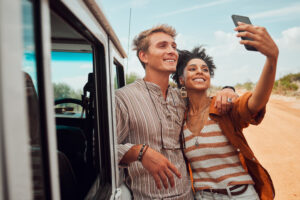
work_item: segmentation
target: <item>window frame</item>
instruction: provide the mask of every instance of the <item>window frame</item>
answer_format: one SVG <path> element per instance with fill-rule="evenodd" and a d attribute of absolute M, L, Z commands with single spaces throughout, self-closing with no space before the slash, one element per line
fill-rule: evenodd
<path fill-rule="evenodd" d="M 22 32 L 22 2 L 15 0 L 4 0 L 0 2 L 0 45 L 0 98 L 0 182 L 0 199 L 10 200 L 11 199 L 32 199 L 32 193 L 31 162 L 31 158 L 29 146 L 29 135 L 28 126 L 26 118 L 27 115 L 26 110 L 25 82 L 22 70 L 23 43 Z M 18 125 L 16 127 L 16 121 Z M 12 77 L 14 78 L 12 82 Z"/>
<path fill-rule="evenodd" d="M 101 120 L 101 124 L 97 124 L 99 133 L 107 133 L 99 135 L 99 141 L 101 152 L 106 152 L 102 158 L 105 160 L 104 166 L 107 167 L 102 175 L 103 185 L 100 181 L 96 188 L 94 198 L 98 197 L 107 199 L 113 197 L 116 190 L 116 171 L 118 171 L 116 160 L 116 154 L 114 148 L 115 140 L 113 119 L 114 115 L 114 90 L 111 84 L 113 80 L 111 70 L 112 67 L 109 47 L 110 39 L 109 33 L 103 27 L 92 12 L 86 5 L 88 1 L 48 0 L 31 0 L 35 5 L 35 29 L 36 55 L 38 70 L 38 79 L 40 103 L 41 127 L 45 133 L 42 139 L 43 150 L 44 166 L 46 166 L 46 177 L 48 183 L 45 185 L 48 189 L 45 196 L 46 199 L 60 199 L 59 184 L 59 174 L 58 167 L 56 138 L 53 88 L 51 78 L 51 56 L 50 7 L 53 8 L 54 3 L 69 10 L 68 14 L 76 13 L 77 22 L 84 21 L 84 27 L 80 26 L 79 28 L 94 46 L 95 56 L 95 73 L 96 89 L 97 93 L 96 98 L 96 117 Z M 24 89 L 25 85 L 22 70 L 23 41 L 21 28 L 22 24 L 21 10 L 22 2 L 17 0 L 2 0 L 0 3 L 0 44 L 0 131 L 0 200 L 5 199 L 33 199 L 32 188 L 33 183 L 31 175 L 32 173 L 28 125 L 26 113 L 26 97 Z M 109 142 L 109 148 L 104 148 Z M 86 14 L 81 16 L 82 13 Z"/>
<path fill-rule="evenodd" d="M 95 119 L 98 123 L 94 125 L 98 134 L 97 136 L 99 152 L 99 163 L 100 173 L 95 182 L 90 189 L 86 197 L 88 199 L 109 199 L 113 195 L 116 188 L 115 185 L 115 170 L 111 170 L 114 165 L 114 154 L 112 154 L 113 149 L 112 134 L 112 104 L 110 84 L 112 79 L 110 69 L 108 44 L 109 38 L 96 20 L 94 21 L 98 26 L 96 30 L 91 26 L 94 24 L 87 19 L 85 19 L 85 24 L 81 23 L 80 16 L 85 14 L 80 15 L 78 9 L 81 2 L 75 2 L 71 4 L 67 4 L 66 1 L 60 2 L 56 0 L 50 0 L 50 6 L 53 11 L 63 19 L 86 39 L 88 40 L 92 47 L 93 59 L 93 68 L 96 92 L 96 106 Z M 81 7 L 85 7 L 84 3 L 82 3 Z M 110 147 L 108 149 L 107 147 L 108 142 Z M 76 12 L 76 16 L 72 14 Z M 106 168 L 102 170 L 102 172 L 100 168 Z M 80 12 L 84 12 L 81 9 Z M 107 134 L 100 134 L 105 133 Z"/>

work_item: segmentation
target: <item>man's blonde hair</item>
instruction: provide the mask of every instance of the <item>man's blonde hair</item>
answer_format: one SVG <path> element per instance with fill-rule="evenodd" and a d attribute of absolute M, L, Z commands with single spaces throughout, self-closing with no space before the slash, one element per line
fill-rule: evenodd
<path fill-rule="evenodd" d="M 139 53 L 140 51 L 147 52 L 148 49 L 150 45 L 149 42 L 149 36 L 154 33 L 161 32 L 165 33 L 169 35 L 174 38 L 175 38 L 176 34 L 177 34 L 175 28 L 174 28 L 171 26 L 164 24 L 160 25 L 158 25 L 151 28 L 142 32 L 137 36 L 134 38 L 133 43 L 133 50 L 135 50 L 137 51 L 137 55 L 143 67 L 145 68 L 145 64 L 141 61 L 139 57 Z"/>

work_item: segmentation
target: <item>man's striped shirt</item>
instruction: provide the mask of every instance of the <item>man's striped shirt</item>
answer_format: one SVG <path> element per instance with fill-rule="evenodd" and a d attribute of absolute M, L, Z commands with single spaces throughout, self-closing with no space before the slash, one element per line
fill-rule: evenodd
<path fill-rule="evenodd" d="M 155 183 L 154 179 L 142 165 L 140 162 L 132 162 L 128 168 L 130 182 L 130 187 L 133 193 L 135 199 L 193 199 L 191 191 L 191 185 L 183 155 L 181 150 L 162 150 L 161 136 L 165 147 L 176 148 L 180 147 L 180 143 L 179 139 L 185 107 L 185 103 L 181 98 L 178 90 L 170 87 L 169 86 L 166 100 L 163 96 L 159 86 L 150 82 L 144 82 L 141 78 L 135 82 L 124 87 L 116 91 L 116 97 L 115 102 L 116 109 L 118 144 L 118 163 L 124 155 L 133 145 L 140 144 L 147 144 L 155 150 L 161 153 L 180 171 L 182 178 L 178 178 L 174 173 L 175 187 L 171 188 L 158 190 Z M 161 135 L 161 126 L 162 128 L 162 136 Z"/>

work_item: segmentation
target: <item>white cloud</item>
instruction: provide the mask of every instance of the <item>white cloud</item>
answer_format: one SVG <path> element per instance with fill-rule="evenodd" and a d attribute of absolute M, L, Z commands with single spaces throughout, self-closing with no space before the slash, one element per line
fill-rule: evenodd
<path fill-rule="evenodd" d="M 159 18 L 164 17 L 171 16 L 184 13 L 189 12 L 194 10 L 198 10 L 198 9 L 210 7 L 226 3 L 232 1 L 230 0 L 217 0 L 219 1 L 214 1 L 209 3 L 196 5 L 193 6 L 188 8 L 185 8 L 173 11 L 159 15 L 158 15 L 153 18 Z"/>
<path fill-rule="evenodd" d="M 65 83 L 72 87 L 72 88 L 76 90 L 78 89 L 82 89 L 86 83 L 87 81 L 87 76 L 86 75 L 82 76 L 68 77 L 66 77 L 56 82 L 61 83 Z"/>
<path fill-rule="evenodd" d="M 261 53 L 248 51 L 238 42 L 240 39 L 235 37 L 234 34 L 228 33 L 221 31 L 214 32 L 215 41 L 219 44 L 208 48 L 209 53 L 214 59 L 217 69 L 215 73 L 216 75 L 212 82 L 215 85 L 234 85 L 239 82 L 242 83 L 248 81 L 257 82 L 258 79 L 265 61 L 265 57 Z M 300 50 L 300 27 L 294 27 L 283 31 L 279 38 L 273 38 L 277 45 L 280 52 L 278 60 L 276 79 L 277 79 L 289 73 L 295 73 L 300 72 L 299 56 Z"/>
<path fill-rule="evenodd" d="M 232 52 L 240 50 L 240 47 L 239 40 L 235 35 L 235 33 L 227 33 L 223 31 L 216 31 L 214 34 L 214 39 L 217 45 L 212 46 L 208 48 L 208 52 L 210 52 L 214 54 L 212 55 L 219 56 L 229 56 L 233 53 Z"/>
<path fill-rule="evenodd" d="M 91 63 L 86 63 L 79 66 L 80 69 L 91 69 L 92 71 L 93 67 L 93 64 Z"/>
<path fill-rule="evenodd" d="M 278 45 L 282 48 L 289 48 L 289 50 L 298 50 L 298 53 L 300 53 L 300 27 L 295 27 L 288 29 L 282 32 L 282 37 L 278 39 L 277 40 Z"/>
<path fill-rule="evenodd" d="M 300 71 L 299 55 L 300 53 L 300 27 L 294 27 L 283 31 L 282 30 L 281 37 L 275 40 L 278 45 L 279 49 L 278 69 L 277 76 L 277 77 L 281 77 L 289 73 L 299 73 Z"/>
<path fill-rule="evenodd" d="M 265 61 L 265 57 L 261 53 L 257 52 L 247 51 L 243 45 L 239 44 L 240 39 L 235 36 L 235 33 L 230 32 L 230 33 L 219 30 L 219 31 L 214 32 L 214 44 L 204 44 L 208 54 L 212 56 L 217 67 L 215 72 L 215 76 L 212 80 L 212 84 L 221 86 L 228 85 L 234 85 L 238 83 L 243 83 L 247 81 L 257 82 L 263 67 Z M 280 51 L 277 69 L 276 79 L 277 79 L 289 73 L 295 73 L 300 72 L 299 56 L 300 50 L 300 27 L 293 27 L 283 31 L 280 37 L 276 38 L 273 37 Z M 194 36 L 178 34 L 176 41 L 179 49 L 185 49 L 190 50 L 194 47 L 203 44 L 200 38 Z M 141 77 L 143 77 L 145 73 L 134 51 L 130 51 L 129 60 L 129 66 L 128 73 L 133 72 L 137 73 Z"/>
<path fill-rule="evenodd" d="M 129 73 L 127 74 L 133 73 L 137 74 L 140 78 L 144 77 L 145 73 L 145 71 L 136 55 L 136 52 L 135 51 L 131 51 L 129 57 L 128 64 L 128 71 L 126 68 L 125 70 Z M 125 68 L 127 67 L 126 64 L 127 66 L 127 59 L 125 63 Z"/>
<path fill-rule="evenodd" d="M 297 5 L 292 5 L 287 7 L 266 11 L 261 12 L 252 14 L 251 13 L 250 18 L 255 19 L 264 18 L 268 18 L 280 16 L 296 14 L 300 12 L 300 4 L 295 4 Z"/>
<path fill-rule="evenodd" d="M 183 50 L 183 49 L 186 50 L 190 50 L 194 47 L 202 44 L 200 43 L 199 38 L 188 35 L 184 35 L 179 33 L 176 38 L 177 48 Z"/>

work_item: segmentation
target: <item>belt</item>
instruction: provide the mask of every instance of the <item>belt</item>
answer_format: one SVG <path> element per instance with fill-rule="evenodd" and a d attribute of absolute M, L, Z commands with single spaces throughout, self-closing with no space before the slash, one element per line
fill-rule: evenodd
<path fill-rule="evenodd" d="M 234 192 L 230 192 L 233 196 L 242 194 L 243 193 L 247 190 L 248 186 L 248 184 L 244 184 L 246 185 L 236 185 L 228 189 L 231 191 L 241 187 L 245 187 L 242 190 Z M 205 189 L 202 191 L 216 193 L 227 195 L 229 195 L 226 189 Z"/>

